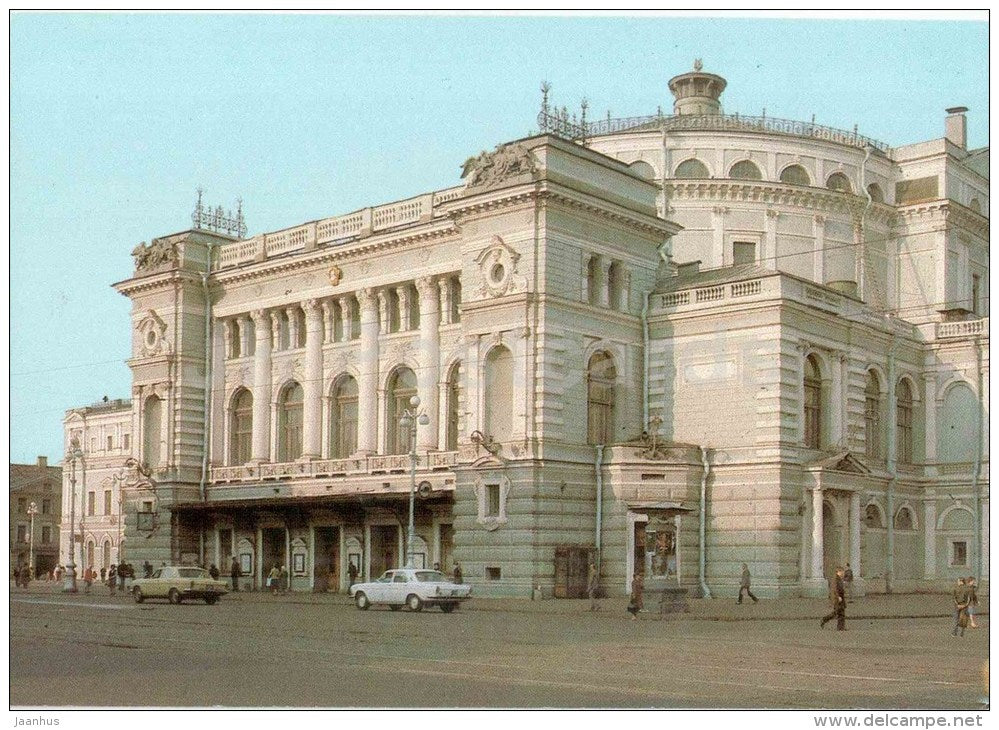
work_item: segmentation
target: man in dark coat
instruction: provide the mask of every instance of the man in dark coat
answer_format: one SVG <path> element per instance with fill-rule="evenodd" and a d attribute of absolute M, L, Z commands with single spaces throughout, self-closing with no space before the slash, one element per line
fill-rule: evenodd
<path fill-rule="evenodd" d="M 759 601 L 750 590 L 751 580 L 750 572 L 746 563 L 743 563 L 741 576 L 740 589 L 737 603 L 741 604 L 743 600 L 743 591 L 752 599 L 755 604 Z"/>
<path fill-rule="evenodd" d="M 356 581 L 359 571 L 357 565 L 352 561 L 349 565 L 348 569 L 349 585 L 352 586 Z"/>
<path fill-rule="evenodd" d="M 232 588 L 233 592 L 239 592 L 239 585 L 238 580 L 241 574 L 241 569 L 238 560 L 234 557 L 233 557 L 230 570 L 231 576 Z"/>
<path fill-rule="evenodd" d="M 461 584 L 463 581 L 463 577 L 462 570 L 460 565 L 456 560 L 453 575 L 453 579 L 454 583 Z"/>
<path fill-rule="evenodd" d="M 961 636 L 963 636 L 967 622 L 967 609 L 969 602 L 969 592 L 964 578 L 959 578 L 957 585 L 952 594 L 954 602 L 954 626 L 952 635 L 957 636 L 959 631 Z"/>
<path fill-rule="evenodd" d="M 845 609 L 846 603 L 844 577 L 845 570 L 841 567 L 837 567 L 834 576 L 829 579 L 829 598 L 832 609 L 830 613 L 821 619 L 820 624 L 820 628 L 824 627 L 825 623 L 831 620 L 835 617 L 837 621 L 837 630 L 845 630 Z"/>

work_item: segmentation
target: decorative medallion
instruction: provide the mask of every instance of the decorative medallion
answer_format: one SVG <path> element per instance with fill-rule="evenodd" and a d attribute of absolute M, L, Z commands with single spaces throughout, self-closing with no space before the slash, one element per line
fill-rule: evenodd
<path fill-rule="evenodd" d="M 140 355 L 145 357 L 167 354 L 172 350 L 166 336 L 167 324 L 150 308 L 136 328 L 140 336 Z"/>
<path fill-rule="evenodd" d="M 340 267 L 334 265 L 329 269 L 328 273 L 328 277 L 331 285 L 335 287 L 339 285 L 341 281 L 342 277 L 342 271 Z"/>
<path fill-rule="evenodd" d="M 476 261 L 480 270 L 481 284 L 479 290 L 480 296 L 484 297 L 488 295 L 495 297 L 525 291 L 527 284 L 526 278 L 518 273 L 518 263 L 521 255 L 514 249 L 508 245 L 498 236 L 494 236 L 490 244 L 477 256 Z"/>

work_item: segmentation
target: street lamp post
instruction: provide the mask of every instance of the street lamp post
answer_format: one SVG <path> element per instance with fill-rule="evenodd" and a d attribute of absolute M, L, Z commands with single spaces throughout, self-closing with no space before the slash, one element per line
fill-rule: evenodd
<path fill-rule="evenodd" d="M 81 459 L 83 455 L 78 437 L 74 436 L 71 440 L 70 449 L 66 456 L 71 462 L 71 493 L 70 505 L 71 509 L 69 529 L 69 560 L 63 587 L 63 592 L 76 593 L 77 589 L 75 556 L 75 540 L 76 536 L 75 515 L 76 473 L 76 459 Z"/>
<path fill-rule="evenodd" d="M 34 501 L 30 503 L 28 510 L 29 520 L 29 562 L 28 567 L 29 573 L 29 577 L 33 579 L 35 575 L 34 554 L 34 544 L 33 539 L 34 531 L 34 519 L 38 512 L 37 504 Z"/>
<path fill-rule="evenodd" d="M 404 427 L 411 427 L 409 434 L 410 440 L 411 486 L 409 498 L 409 515 L 406 556 L 406 565 L 411 568 L 415 567 L 413 563 L 414 515 L 415 504 L 416 482 L 415 478 L 417 461 L 416 444 L 416 425 L 429 425 L 429 416 L 424 412 L 419 412 L 420 398 L 415 395 L 410 398 L 410 409 L 406 409 L 400 419 L 400 425 Z"/>

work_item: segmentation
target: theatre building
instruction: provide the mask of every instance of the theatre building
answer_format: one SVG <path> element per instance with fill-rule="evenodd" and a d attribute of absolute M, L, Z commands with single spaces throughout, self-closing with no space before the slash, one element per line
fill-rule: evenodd
<path fill-rule="evenodd" d="M 536 134 L 468 158 L 460 185 L 247 238 L 197 209 L 194 228 L 134 247 L 135 274 L 114 287 L 132 301 L 131 452 L 120 473 L 127 561 L 240 563 L 246 588 L 259 587 L 272 565 L 287 565 L 294 590 L 344 589 L 350 562 L 367 578 L 404 563 L 411 490 L 415 484 L 414 562 L 451 571 L 457 560 L 478 594 L 577 596 L 593 558 L 609 593 L 623 595 L 636 571 L 677 581 L 697 594 L 735 596 L 742 563 L 748 563 L 758 595 L 817 593 L 834 565 L 850 562 L 862 591 L 933 589 L 988 570 L 988 149 L 967 150 L 964 109 L 950 109 L 942 139 L 898 147 L 812 123 L 722 114 L 719 100 L 727 82 L 698 66 L 672 79 L 673 114 L 575 123 L 550 108 L 547 87 Z"/>

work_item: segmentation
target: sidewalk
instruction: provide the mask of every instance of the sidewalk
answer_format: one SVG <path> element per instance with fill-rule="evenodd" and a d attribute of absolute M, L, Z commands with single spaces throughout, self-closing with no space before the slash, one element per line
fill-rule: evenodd
<path fill-rule="evenodd" d="M 742 621 L 775 620 L 815 620 L 829 612 L 829 604 L 825 598 L 793 598 L 763 599 L 755 604 L 748 599 L 742 604 L 737 604 L 734 598 L 690 599 L 688 613 L 669 615 L 669 620 Z M 874 594 L 853 600 L 847 605 L 848 619 L 952 618 L 952 600 L 949 594 Z M 537 601 L 521 598 L 476 598 L 462 604 L 461 611 L 485 611 L 569 615 L 588 613 L 588 599 L 550 599 Z M 349 607 L 354 604 L 347 594 L 315 593 L 290 593 L 273 595 L 265 591 L 227 593 L 224 602 L 306 605 L 325 604 Z M 10 596 L 61 594 L 61 583 L 36 581 L 27 589 L 10 586 Z M 600 615 L 626 614 L 627 597 L 614 597 L 599 600 Z M 118 602 L 131 599 L 118 593 L 113 599 L 105 586 L 93 585 L 90 594 L 84 594 L 81 585 L 78 597 Z M 986 616 L 989 612 L 989 597 L 981 596 L 976 616 Z M 650 601 L 646 603 L 646 618 L 657 617 L 658 606 Z"/>

